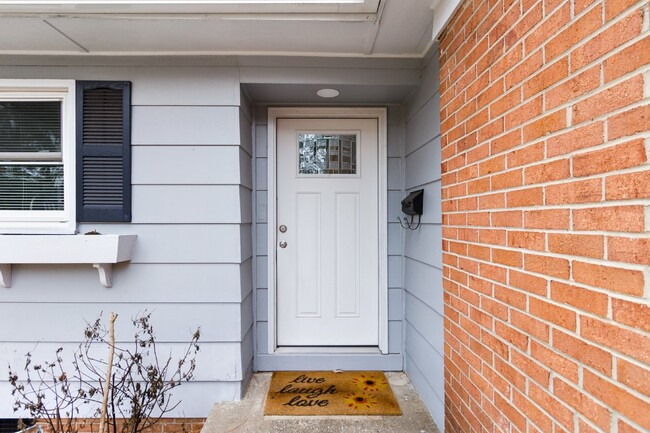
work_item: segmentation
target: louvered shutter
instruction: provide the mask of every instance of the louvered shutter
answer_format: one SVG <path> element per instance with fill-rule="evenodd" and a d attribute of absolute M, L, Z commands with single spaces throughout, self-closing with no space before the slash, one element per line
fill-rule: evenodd
<path fill-rule="evenodd" d="M 79 81 L 77 87 L 77 222 L 131 222 L 131 123 L 130 102 L 131 82 Z"/>

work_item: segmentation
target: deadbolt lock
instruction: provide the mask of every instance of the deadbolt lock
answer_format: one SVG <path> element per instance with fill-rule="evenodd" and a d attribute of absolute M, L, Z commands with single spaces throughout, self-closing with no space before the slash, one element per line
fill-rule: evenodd
<path fill-rule="evenodd" d="M 284 225 L 280 225 L 279 230 L 282 234 L 283 233 L 287 232 L 287 227 Z"/>

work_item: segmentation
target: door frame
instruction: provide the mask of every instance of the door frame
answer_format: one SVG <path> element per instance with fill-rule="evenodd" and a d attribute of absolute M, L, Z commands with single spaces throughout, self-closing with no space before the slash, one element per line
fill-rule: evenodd
<path fill-rule="evenodd" d="M 277 341 L 277 303 L 276 280 L 277 259 L 276 255 L 277 233 L 277 215 L 276 211 L 277 195 L 276 173 L 277 169 L 277 120 L 289 118 L 302 119 L 317 118 L 376 119 L 378 124 L 378 226 L 379 247 L 378 251 L 379 275 L 379 344 L 378 349 L 383 354 L 388 354 L 388 303 L 387 212 L 387 109 L 383 107 L 354 108 L 346 107 L 270 107 L 268 111 L 268 176 L 267 207 L 268 223 L 267 227 L 268 269 L 268 354 L 272 355 L 278 350 Z M 295 353 L 309 353 L 309 348 L 296 348 Z M 341 348 L 332 348 L 331 353 L 341 353 Z"/>

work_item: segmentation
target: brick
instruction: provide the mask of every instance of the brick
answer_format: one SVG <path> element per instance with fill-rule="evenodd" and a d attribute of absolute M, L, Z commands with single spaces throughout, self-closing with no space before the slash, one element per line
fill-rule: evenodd
<path fill-rule="evenodd" d="M 528 121 L 542 114 L 543 108 L 543 101 L 541 95 L 525 103 L 506 114 L 505 119 L 505 126 L 508 130 L 523 124 Z"/>
<path fill-rule="evenodd" d="M 550 349 L 545 345 L 541 344 L 534 340 L 531 343 L 531 348 L 530 352 L 533 359 L 545 365 L 557 374 L 559 374 L 577 384 L 579 378 L 578 373 L 578 364 L 564 356 Z"/>
<path fill-rule="evenodd" d="M 539 71 L 542 67 L 544 63 L 542 51 L 538 50 L 527 58 L 505 75 L 505 81 L 506 89 L 509 89 L 522 82 L 527 78 Z"/>
<path fill-rule="evenodd" d="M 523 170 L 519 169 L 520 170 L 513 170 L 506 172 L 495 174 L 491 177 L 491 191 L 497 191 L 502 189 L 513 188 L 511 187 L 521 186 L 523 182 Z"/>
<path fill-rule="evenodd" d="M 540 387 L 533 383 L 529 384 L 528 396 L 548 413 L 553 415 L 555 420 L 569 431 L 573 431 L 574 421 L 574 413 L 564 405 L 559 402 L 559 400 Z"/>
<path fill-rule="evenodd" d="M 553 205 L 579 203 L 587 203 L 600 202 L 602 199 L 602 179 L 588 179 L 590 180 L 568 182 L 559 184 L 551 185 L 545 187 L 545 201 L 547 205 Z"/>
<path fill-rule="evenodd" d="M 489 229 L 479 229 L 479 242 L 484 244 L 497 245 L 505 246 L 507 242 L 507 234 L 505 230 Z"/>
<path fill-rule="evenodd" d="M 569 72 L 569 67 L 568 56 L 566 56 L 546 67 L 533 77 L 524 83 L 523 90 L 525 100 L 567 77 Z"/>
<path fill-rule="evenodd" d="M 571 18 L 571 6 L 569 2 L 565 2 L 562 6 L 556 10 L 550 15 L 545 18 L 539 26 L 528 35 L 525 39 L 524 45 L 526 50 L 526 54 L 528 54 L 536 49 L 541 45 L 548 40 L 549 36 L 558 32 L 562 27 L 568 23 Z M 546 5 L 547 11 L 550 10 L 548 4 Z"/>
<path fill-rule="evenodd" d="M 467 119 L 465 124 L 466 134 L 476 130 L 480 127 L 488 122 L 489 118 L 488 109 L 486 108 Z"/>
<path fill-rule="evenodd" d="M 649 397 L 650 397 L 650 368 L 647 366 L 640 366 L 621 358 L 617 358 L 617 378 L 619 382 Z"/>
<path fill-rule="evenodd" d="M 523 212 L 517 210 L 513 211 L 506 211 L 490 212 L 490 222 L 493 227 L 510 227 L 517 228 L 522 227 L 523 223 Z"/>
<path fill-rule="evenodd" d="M 479 172 L 480 176 L 484 176 L 493 173 L 502 171 L 505 167 L 505 159 L 506 161 L 505 155 L 501 155 L 489 159 L 484 161 L 479 164 Z"/>
<path fill-rule="evenodd" d="M 605 196 L 607 200 L 618 200 L 642 198 L 646 198 L 650 197 L 650 171 L 645 171 L 641 172 L 629 173 L 610 176 L 605 179 Z"/>
<path fill-rule="evenodd" d="M 618 138 L 636 134 L 650 130 L 650 104 L 635 108 L 613 116 L 607 119 L 608 131 L 608 139 L 613 140 Z M 648 48 L 650 53 L 650 45 Z"/>
<path fill-rule="evenodd" d="M 570 222 L 570 210 L 566 209 L 544 209 L 540 210 L 530 210 L 524 212 L 524 228 L 541 229 L 568 229 Z"/>
<path fill-rule="evenodd" d="M 638 303 L 616 298 L 612 298 L 612 316 L 613 320 L 631 327 L 650 333 L 650 305 L 647 303 Z"/>
<path fill-rule="evenodd" d="M 478 142 L 483 143 L 495 136 L 502 133 L 504 130 L 504 121 L 503 117 L 493 121 L 480 128 L 477 132 L 478 136 Z M 487 157 L 489 153 L 489 144 L 485 142 L 484 146 L 486 147 L 487 153 L 483 158 Z"/>
<path fill-rule="evenodd" d="M 572 107 L 573 114 L 572 117 L 573 124 L 577 124 L 595 118 L 613 111 L 627 106 L 639 101 L 643 98 L 643 75 L 637 75 L 629 79 L 610 88 L 601 91 L 597 94 L 575 103 Z"/>
<path fill-rule="evenodd" d="M 543 204 L 544 197 L 543 196 L 543 188 L 539 187 L 529 188 L 520 190 L 512 191 L 506 193 L 506 202 L 508 207 L 523 207 L 530 206 L 539 205 Z"/>
<path fill-rule="evenodd" d="M 579 150 L 596 146 L 604 143 L 604 122 L 603 121 L 593 122 L 577 128 L 571 129 L 567 132 L 560 135 L 548 138 L 547 143 L 547 157 L 552 157 L 567 154 Z"/>
<path fill-rule="evenodd" d="M 482 108 L 494 101 L 499 97 L 504 94 L 505 90 L 505 80 L 501 77 L 488 87 L 482 92 L 478 94 L 476 100 L 478 108 Z M 495 117 L 492 112 L 492 117 Z"/>
<path fill-rule="evenodd" d="M 641 9 L 637 9 L 610 27 L 601 32 L 571 53 L 571 70 L 575 71 L 600 58 L 604 55 L 614 50 L 618 47 L 631 40 L 641 33 L 643 22 L 643 13 Z"/>
<path fill-rule="evenodd" d="M 600 235 L 586 235 L 570 234 L 548 233 L 548 248 L 550 252 L 561 254 L 587 257 L 598 258 L 603 258 L 604 252 L 604 237 Z"/>
<path fill-rule="evenodd" d="M 529 422 L 538 426 L 544 432 L 552 431 L 552 419 L 542 411 L 524 395 L 517 391 L 513 393 L 513 403 L 527 418 Z M 531 424 L 529 424 L 529 432 L 533 432 Z"/>
<path fill-rule="evenodd" d="M 526 271 L 533 272 L 564 279 L 568 279 L 570 274 L 569 265 L 569 261 L 565 259 L 540 255 L 530 254 L 524 254 L 524 268 Z"/>
<path fill-rule="evenodd" d="M 523 57 L 523 48 L 521 44 L 513 47 L 502 57 L 491 66 L 490 71 L 493 80 L 504 75 L 506 71 L 507 71 L 515 65 L 520 62 Z M 505 79 L 504 82 L 505 85 Z"/>
<path fill-rule="evenodd" d="M 515 307 L 523 310 L 526 306 L 526 302 L 527 296 L 520 292 L 495 284 L 494 287 L 494 297 L 501 301 L 507 305 Z"/>
<path fill-rule="evenodd" d="M 610 414 L 608 409 L 580 390 L 560 379 L 556 378 L 553 382 L 553 394 L 566 403 L 599 427 L 604 430 L 609 430 L 611 419 Z"/>
<path fill-rule="evenodd" d="M 630 7 L 638 1 L 635 0 L 605 0 L 605 17 L 606 21 L 608 21 L 615 17 L 626 9 Z"/>
<path fill-rule="evenodd" d="M 644 206 L 631 205 L 629 206 L 618 206 L 576 209 L 572 210 L 573 218 L 573 226 L 574 230 L 583 230 L 587 231 L 600 230 L 619 232 L 643 232 L 645 224 L 644 221 Z"/>
<path fill-rule="evenodd" d="M 514 270 L 509 270 L 509 285 L 519 288 L 528 292 L 543 296 L 547 296 L 547 281 L 545 278 Z"/>
<path fill-rule="evenodd" d="M 577 20 L 575 20 L 569 26 L 547 42 L 544 47 L 546 57 L 546 61 L 549 61 L 570 49 L 570 48 L 588 37 L 601 27 L 602 23 L 602 6 L 598 5 Z"/>
<path fill-rule="evenodd" d="M 553 329 L 552 334 L 554 348 L 584 364 L 606 375 L 612 375 L 612 357 L 611 353 L 578 338 L 572 336 L 558 329 Z"/>
<path fill-rule="evenodd" d="M 581 316 L 580 321 L 580 335 L 584 338 L 598 344 L 618 351 L 646 363 L 650 363 L 650 336 L 646 333 L 642 333 L 628 330 L 616 325 L 586 316 Z"/>
<path fill-rule="evenodd" d="M 527 355 L 523 355 L 514 349 L 511 353 L 511 361 L 513 365 L 521 370 L 528 378 L 533 380 L 544 387 L 548 387 L 550 382 L 550 371 L 545 367 L 532 360 Z"/>
<path fill-rule="evenodd" d="M 529 311 L 534 317 L 538 317 L 572 331 L 576 331 L 577 316 L 574 311 L 534 298 L 529 299 Z"/>
<path fill-rule="evenodd" d="M 501 320 L 508 321 L 508 308 L 507 306 L 488 297 L 484 296 L 481 299 L 481 308 L 489 317 L 493 317 Z"/>
<path fill-rule="evenodd" d="M 600 84 L 600 65 L 596 65 L 546 91 L 545 95 L 546 99 L 545 104 L 545 109 L 549 110 L 575 99 L 597 88 Z"/>
<path fill-rule="evenodd" d="M 497 394 L 495 397 L 495 406 L 503 413 L 507 416 L 510 423 L 516 428 L 520 431 L 525 431 L 526 421 L 526 417 L 513 406 L 499 395 Z"/>
<path fill-rule="evenodd" d="M 620 293 L 636 296 L 642 296 L 644 291 L 644 277 L 641 271 L 617 268 L 615 267 L 598 265 L 577 261 L 573 261 L 573 276 L 574 280 L 581 283 L 614 291 Z"/>
<path fill-rule="evenodd" d="M 520 373 L 510 365 L 506 362 L 498 357 L 495 357 L 494 367 L 502 376 L 516 388 L 520 390 L 524 390 L 526 381 L 525 376 Z M 509 329 L 512 333 L 512 335 L 520 334 L 519 332 L 510 327 L 504 326 L 505 329 Z M 497 336 L 501 332 L 497 327 Z M 523 340 L 527 340 L 527 337 L 523 336 Z M 508 334 L 508 331 L 505 331 L 506 335 Z"/>
<path fill-rule="evenodd" d="M 531 141 L 537 138 L 559 131 L 567 126 L 566 119 L 566 111 L 562 109 L 547 115 L 535 121 L 528 125 L 524 126 L 523 132 L 525 141 Z"/>
<path fill-rule="evenodd" d="M 526 185 L 560 180 L 568 178 L 570 175 L 570 159 L 562 159 L 535 165 L 524 169 L 524 183 Z"/>
<path fill-rule="evenodd" d="M 544 150 L 545 146 L 543 142 L 538 142 L 520 149 L 512 151 L 507 154 L 507 164 L 508 168 L 515 167 L 539 161 L 544 158 Z"/>
<path fill-rule="evenodd" d="M 634 427 L 627 423 L 622 419 L 619 419 L 617 424 L 618 432 L 619 433 L 644 433 L 643 431 Z"/>
<path fill-rule="evenodd" d="M 505 250 L 493 248 L 492 253 L 492 260 L 496 263 L 502 264 L 508 266 L 519 268 L 522 266 L 522 253 L 517 251 Z"/>
<path fill-rule="evenodd" d="M 510 27 L 505 35 L 506 46 L 512 46 L 522 39 L 525 34 L 542 20 L 542 2 L 536 2 L 535 4 L 529 7 L 524 7 L 522 8 L 525 14 L 515 25 Z"/>
<path fill-rule="evenodd" d="M 477 194 L 489 191 L 490 189 L 490 178 L 485 177 L 478 179 L 472 181 L 467 184 L 467 193 L 472 194 Z"/>
<path fill-rule="evenodd" d="M 580 154 L 573 156 L 573 176 L 578 177 L 619 170 L 640 165 L 647 161 L 644 139 L 639 139 L 595 151 Z"/>
<path fill-rule="evenodd" d="M 510 90 L 502 96 L 494 101 L 490 106 L 490 115 L 493 120 L 498 117 L 502 114 L 519 105 L 522 101 L 521 93 L 521 89 L 522 88 L 518 87 Z"/>
<path fill-rule="evenodd" d="M 513 310 L 511 312 L 511 324 L 522 331 L 526 334 L 545 342 L 549 341 L 550 329 L 549 325 L 539 320 L 533 316 Z"/>
<path fill-rule="evenodd" d="M 647 53 L 650 52 L 650 36 L 647 36 L 605 60 L 603 63 L 605 82 L 609 82 L 644 66 L 649 62 Z"/>
<path fill-rule="evenodd" d="M 479 209 L 483 210 L 484 209 L 488 209 L 505 208 L 505 193 L 493 193 L 495 194 L 484 195 L 479 197 Z"/>
<path fill-rule="evenodd" d="M 509 132 L 502 136 L 491 141 L 490 145 L 492 154 L 495 155 L 502 152 L 522 144 L 522 134 L 521 129 L 516 129 L 516 130 Z"/>
<path fill-rule="evenodd" d="M 524 231 L 509 231 L 507 236 L 508 240 L 508 246 L 515 248 L 528 249 L 530 250 L 545 251 L 546 247 L 546 238 L 545 233 Z"/>
<path fill-rule="evenodd" d="M 614 237 L 607 237 L 608 253 L 608 260 L 635 264 L 650 265 L 650 238 L 636 238 Z"/>
<path fill-rule="evenodd" d="M 467 220 L 467 225 L 476 226 L 490 226 L 490 212 L 471 212 L 466 214 Z"/>
<path fill-rule="evenodd" d="M 520 17 L 519 8 L 515 7 L 508 9 L 508 6 L 504 5 L 504 10 L 506 11 L 497 21 L 495 26 L 490 31 L 490 40 L 493 41 L 499 40 L 517 21 Z"/>
<path fill-rule="evenodd" d="M 551 281 L 551 299 L 557 302 L 563 303 L 584 311 L 604 317 L 608 315 L 609 297 L 605 294 L 584 288 L 555 281 Z"/>
<path fill-rule="evenodd" d="M 588 371 L 585 371 L 584 378 L 584 389 L 609 406 L 623 415 L 633 420 L 642 427 L 646 429 L 650 429 L 650 403 L 646 400 L 638 398 L 622 388 Z"/>

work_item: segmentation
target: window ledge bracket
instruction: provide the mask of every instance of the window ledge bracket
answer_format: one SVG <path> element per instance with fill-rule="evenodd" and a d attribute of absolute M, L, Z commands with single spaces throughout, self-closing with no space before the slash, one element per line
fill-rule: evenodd
<path fill-rule="evenodd" d="M 108 288 L 112 287 L 112 264 L 131 260 L 137 235 L 2 235 L 0 239 L 0 286 L 10 288 L 12 284 L 12 264 L 92 264 L 98 271 L 101 285 Z"/>

